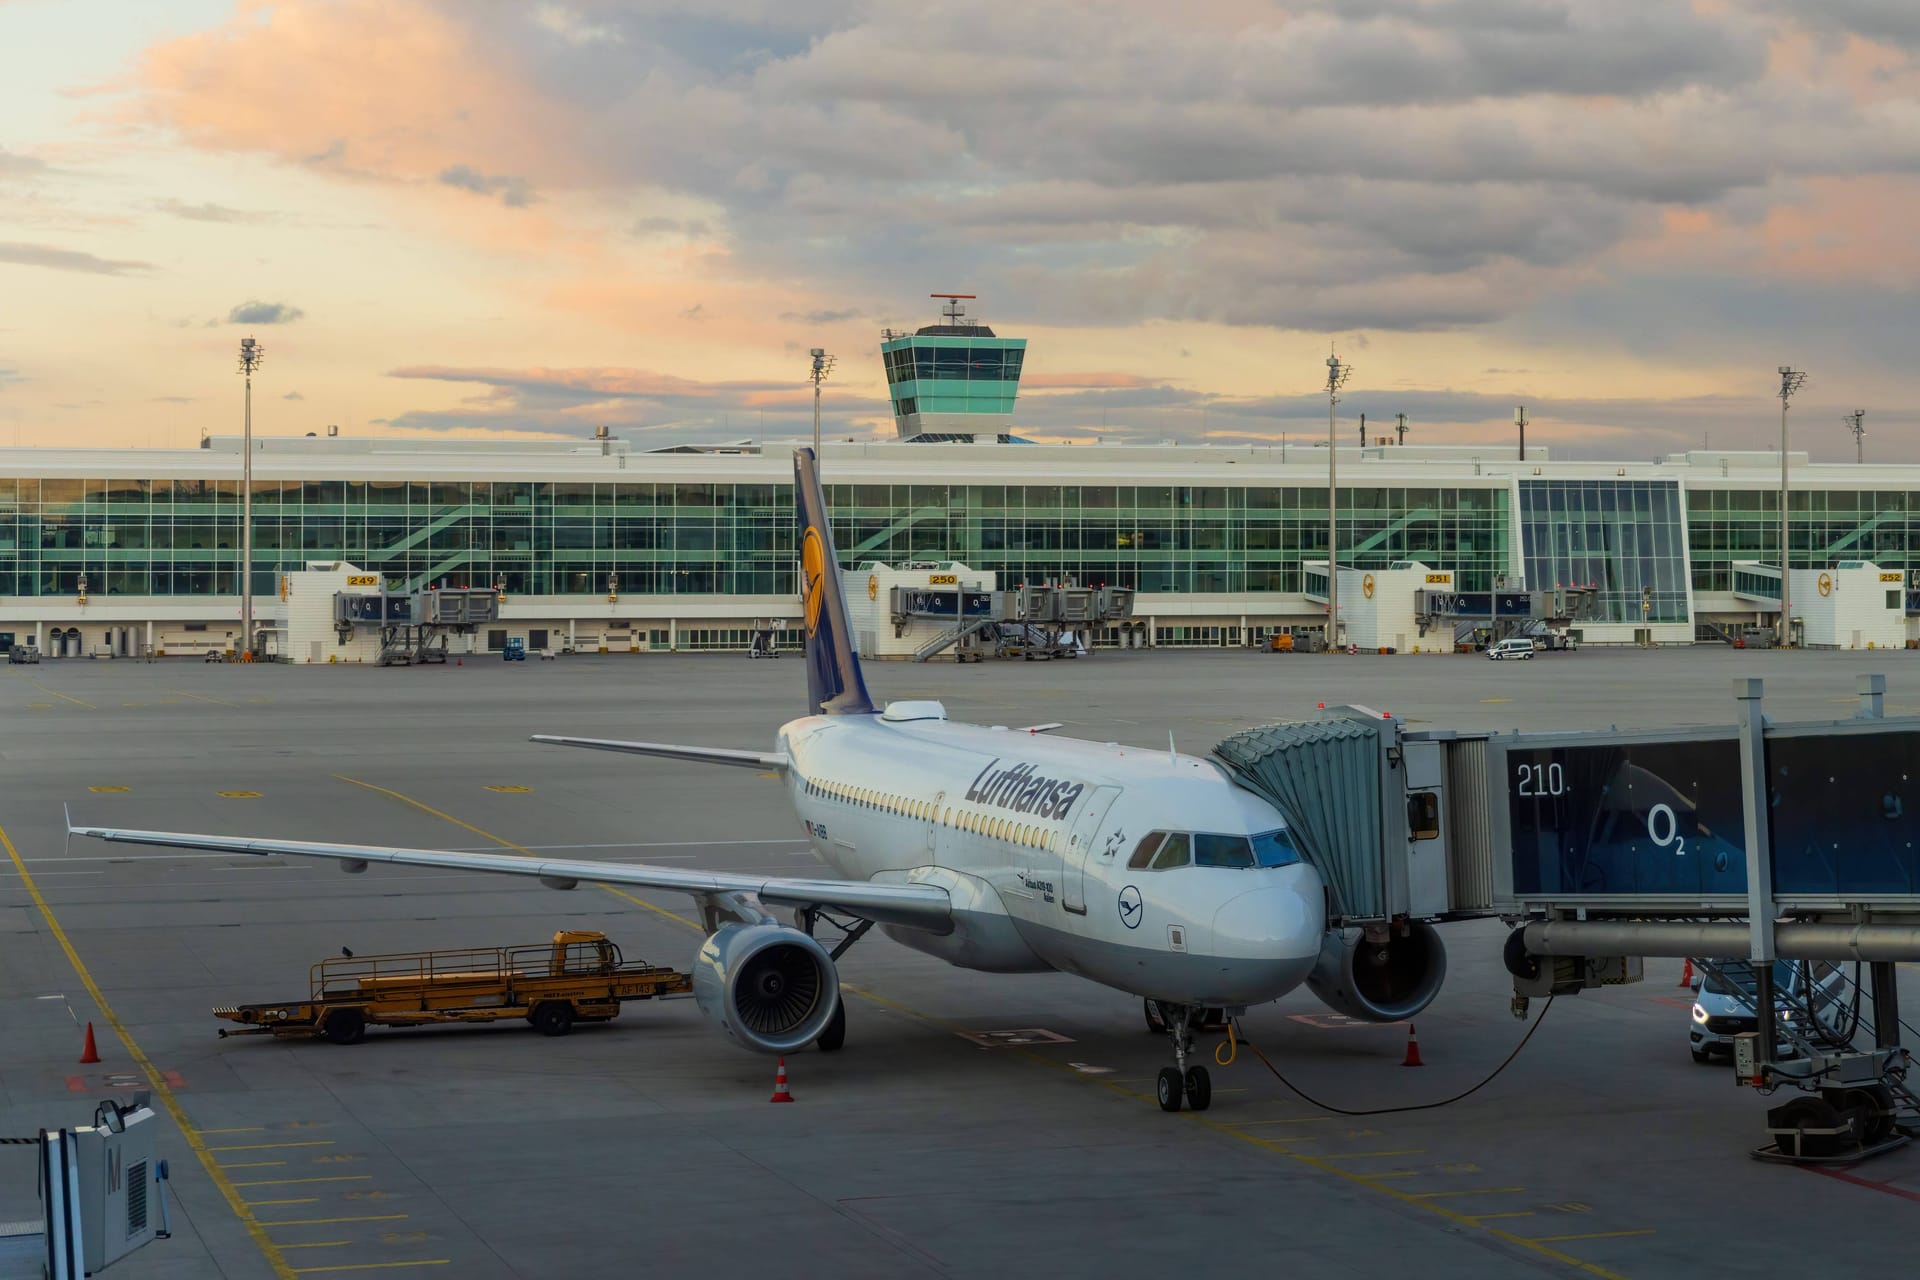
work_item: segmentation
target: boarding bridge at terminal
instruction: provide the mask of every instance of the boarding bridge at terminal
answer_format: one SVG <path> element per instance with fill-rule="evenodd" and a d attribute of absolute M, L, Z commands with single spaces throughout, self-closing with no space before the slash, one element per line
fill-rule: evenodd
<path fill-rule="evenodd" d="M 1431 922 L 1497 915 L 1512 924 L 1504 956 L 1515 983 L 1514 1014 L 1524 1017 L 1528 1000 L 1639 980 L 1642 957 L 1685 957 L 1717 974 L 1733 964 L 1746 978 L 1754 1028 L 1733 1039 L 1738 1082 L 1794 1096 L 1767 1117 L 1775 1143 L 1754 1153 L 1764 1158 L 1853 1160 L 1899 1145 L 1920 1129 L 1920 1101 L 1909 1089 L 1895 981 L 1896 962 L 1920 960 L 1920 718 L 1884 717 L 1884 676 L 1859 677 L 1860 712 L 1850 719 L 1776 725 L 1763 716 L 1761 680 L 1735 680 L 1728 725 L 1660 730 L 1485 734 L 1409 730 L 1398 718 L 1358 706 L 1338 707 L 1320 720 L 1252 728 L 1220 742 L 1214 755 L 1238 780 L 1282 809 L 1303 856 L 1323 874 L 1334 927 L 1398 948 L 1396 983 L 1437 985 L 1445 963 Z M 1864 964 L 1870 980 L 1853 984 L 1854 1025 L 1844 1036 L 1808 1034 L 1807 1023 L 1778 1016 L 1775 960 Z M 1856 1045 L 1861 994 L 1872 1012 Z"/>
<path fill-rule="evenodd" d="M 380 636 L 378 666 L 445 663 L 450 635 L 471 635 L 497 618 L 499 594 L 492 588 L 448 588 L 404 592 L 374 591 L 363 593 L 339 592 L 334 595 L 334 625 L 340 642 L 345 644 L 360 630 L 377 630 Z"/>

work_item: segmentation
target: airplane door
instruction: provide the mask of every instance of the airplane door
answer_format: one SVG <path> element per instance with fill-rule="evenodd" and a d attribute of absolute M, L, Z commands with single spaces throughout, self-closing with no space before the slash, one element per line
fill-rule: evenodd
<path fill-rule="evenodd" d="M 1070 829 L 1068 844 L 1063 853 L 1062 884 L 1062 905 L 1065 910 L 1082 915 L 1087 913 L 1084 891 L 1085 868 L 1090 849 L 1097 836 L 1099 825 L 1122 789 L 1114 786 L 1102 786 L 1095 789 Z"/>

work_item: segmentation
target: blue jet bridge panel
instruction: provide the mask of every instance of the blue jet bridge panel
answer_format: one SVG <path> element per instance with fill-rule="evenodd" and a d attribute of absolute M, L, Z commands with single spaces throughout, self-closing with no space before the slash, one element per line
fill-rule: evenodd
<path fill-rule="evenodd" d="M 1746 837 L 1738 741 L 1729 730 L 1689 738 L 1530 746 L 1521 737 L 1504 751 L 1511 885 L 1517 899 L 1567 901 L 1653 897 L 1734 898 L 1746 895 Z M 1784 900 L 1832 895 L 1852 902 L 1920 895 L 1920 728 L 1860 725 L 1819 731 L 1770 731 L 1766 741 L 1769 830 L 1775 896 Z"/>

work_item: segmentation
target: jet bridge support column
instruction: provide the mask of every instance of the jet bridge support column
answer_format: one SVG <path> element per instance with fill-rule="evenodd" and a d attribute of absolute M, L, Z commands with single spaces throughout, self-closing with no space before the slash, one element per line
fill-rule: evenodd
<path fill-rule="evenodd" d="M 1875 1044 L 1879 1046 L 1899 1045 L 1901 1030 L 1898 1003 L 1896 962 L 1877 960 L 1869 964 L 1869 995 L 1872 1003 Z M 1863 674 L 1856 677 L 1856 688 L 1860 703 L 1856 718 L 1876 720 L 1884 718 L 1886 678 L 1884 674 Z"/>
<path fill-rule="evenodd" d="M 1755 1055 L 1750 1076 L 1756 1080 L 1764 1076 L 1774 1057 L 1776 1004 L 1773 964 L 1775 957 L 1773 885 L 1765 743 L 1765 722 L 1761 707 L 1763 681 L 1757 678 L 1737 678 L 1732 685 L 1738 708 L 1740 764 L 1742 773 L 1750 936 L 1749 956 L 1757 984 L 1756 1007 L 1759 1029 L 1753 1042 Z"/>

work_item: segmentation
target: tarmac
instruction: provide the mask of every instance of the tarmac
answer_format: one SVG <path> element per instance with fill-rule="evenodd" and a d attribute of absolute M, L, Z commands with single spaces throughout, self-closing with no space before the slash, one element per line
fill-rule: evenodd
<path fill-rule="evenodd" d="M 774 1063 L 730 1046 L 687 1000 L 629 1005 L 617 1021 L 550 1040 L 521 1025 L 374 1033 L 361 1045 L 217 1038 L 212 1006 L 304 995 L 310 965 L 336 953 L 539 942 L 560 927 L 605 930 L 633 957 L 686 967 L 700 939 L 685 898 L 387 867 L 350 877 L 325 864 L 63 842 L 62 804 L 85 823 L 664 862 L 679 867 L 819 874 L 770 776 L 528 744 L 535 731 L 765 749 L 804 702 L 804 665 L 728 654 L 612 656 L 406 669 L 71 660 L 8 668 L 0 682 L 0 760 L 0 1137 L 89 1121 L 97 1099 L 153 1089 L 173 1174 L 174 1234 L 112 1269 L 115 1277 L 441 1276 L 480 1279 L 576 1275 L 1137 1276 L 1189 1273 L 1654 1277 L 1813 1267 L 1836 1275 L 1909 1264 L 1920 1202 L 1920 1149 L 1822 1173 L 1756 1163 L 1767 1102 L 1686 1053 L 1689 1006 L 1676 961 L 1648 961 L 1644 983 L 1557 1000 L 1524 1050 L 1485 1087 L 1453 1105 L 1355 1116 L 1310 1105 L 1241 1044 L 1206 1114 L 1159 1112 L 1151 1078 L 1169 1056 L 1134 998 L 1066 976 L 994 976 L 954 970 L 872 933 L 840 962 L 850 1012 L 846 1049 L 787 1059 L 796 1106 L 769 1106 Z M 1760 675 L 1775 721 L 1850 717 L 1858 673 L 1887 674 L 1889 714 L 1920 714 L 1920 654 L 1661 649 L 1542 654 L 1535 661 L 1126 650 L 1069 662 L 868 666 L 876 696 L 942 698 L 952 717 L 1012 726 L 1059 719 L 1064 734 L 1202 752 L 1232 730 L 1354 700 L 1432 728 L 1565 729 L 1732 722 L 1731 680 Z M 1351 1112 L 1418 1107 L 1456 1095 L 1499 1069 L 1531 1025 L 1510 1016 L 1498 921 L 1445 925 L 1451 975 L 1416 1027 L 1425 1067 L 1402 1067 L 1409 1027 L 1348 1025 L 1302 991 L 1243 1019 L 1252 1043 L 1302 1092 Z M 0 1221 L 36 1217 L 30 1147 L 0 1147 Z M 84 1023 L 95 1024 L 103 1063 L 78 1065 Z M 1916 965 L 1901 980 L 1915 1022 Z"/>

